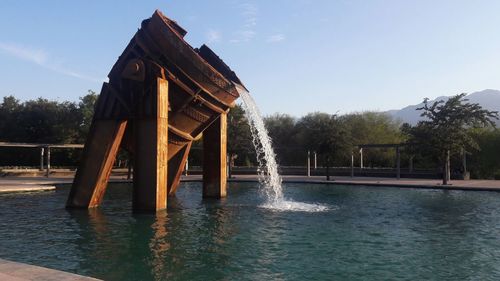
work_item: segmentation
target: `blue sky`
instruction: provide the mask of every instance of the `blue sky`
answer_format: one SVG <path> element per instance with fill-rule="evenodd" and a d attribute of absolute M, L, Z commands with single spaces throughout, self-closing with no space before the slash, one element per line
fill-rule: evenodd
<path fill-rule="evenodd" d="M 113 64 L 140 25 L 141 20 L 151 16 L 155 9 L 159 9 L 189 31 L 186 40 L 196 48 L 205 42 L 233 68 L 252 93 L 264 114 L 279 112 L 300 116 L 308 112 L 321 111 L 332 113 L 344 113 L 366 110 L 388 110 L 420 102 L 423 98 L 477 91 L 489 88 L 500 89 L 500 1 L 395 1 L 285 0 L 263 1 L 229 0 L 207 1 L 174 0 L 154 1 L 78 1 L 48 0 L 44 1 L 2 0 L 0 4 L 0 97 L 12 94 L 22 100 L 39 97 L 75 101 L 90 89 L 99 91 L 102 83 Z"/>

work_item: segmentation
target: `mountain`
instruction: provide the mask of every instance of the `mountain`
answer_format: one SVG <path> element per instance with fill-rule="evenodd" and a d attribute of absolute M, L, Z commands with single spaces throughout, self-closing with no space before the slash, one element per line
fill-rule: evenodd
<path fill-rule="evenodd" d="M 466 96 L 470 103 L 478 103 L 485 109 L 493 111 L 500 111 L 500 90 L 487 89 L 482 91 L 471 93 Z M 413 125 L 423 118 L 420 116 L 420 112 L 415 109 L 423 106 L 423 103 L 408 106 L 399 110 L 390 110 L 386 112 L 395 118 Z M 428 102 L 432 103 L 439 100 L 446 100 L 450 97 L 442 96 Z M 500 121 L 497 120 L 497 125 L 500 125 Z"/>

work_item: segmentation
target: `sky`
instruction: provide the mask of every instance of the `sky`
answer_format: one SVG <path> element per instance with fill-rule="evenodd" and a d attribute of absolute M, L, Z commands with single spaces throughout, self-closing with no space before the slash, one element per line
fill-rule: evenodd
<path fill-rule="evenodd" d="M 148 18 L 157 9 L 178 22 L 188 33 L 185 38 L 194 48 L 205 43 L 216 52 L 237 74 L 251 93 L 264 114 L 285 113 L 298 117 L 310 112 L 318 111 L 341 114 L 369 110 L 386 111 L 421 102 L 424 97 L 432 98 L 489 89 L 500 89 L 500 1 L 424 0 L 405 1 L 395 0 L 275 0 L 271 1 L 227 0 L 195 1 L 186 0 L 116 1 L 92 0 L 71 1 L 59 0 L 1 0 L 0 5 L 0 97 L 11 95 L 23 100 L 41 97 L 50 99 L 76 101 L 90 90 L 99 91 L 111 67 L 139 27 L 142 20 Z"/>

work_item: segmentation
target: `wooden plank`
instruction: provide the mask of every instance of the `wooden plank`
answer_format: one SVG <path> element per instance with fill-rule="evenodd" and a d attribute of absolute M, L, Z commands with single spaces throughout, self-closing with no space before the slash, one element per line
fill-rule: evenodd
<path fill-rule="evenodd" d="M 88 208 L 97 207 L 102 201 L 109 178 L 125 129 L 127 125 L 127 121 L 110 120 L 94 120 L 91 126 L 89 134 L 83 152 L 82 158 L 79 169 L 77 171 L 67 203 L 67 207 L 72 208 Z"/>
<path fill-rule="evenodd" d="M 82 144 L 49 144 L 39 143 L 41 144 L 35 143 L 22 143 L 4 142 L 0 142 L 0 147 L 15 147 L 36 148 L 43 148 L 47 147 L 56 148 L 82 148 L 85 146 Z"/>
<path fill-rule="evenodd" d="M 231 104 L 239 95 L 232 83 L 228 80 L 214 68 L 209 64 L 197 53 L 193 49 L 188 43 L 175 33 L 165 16 L 157 10 L 146 25 L 142 27 L 141 31 L 146 32 L 157 45 L 159 50 L 174 64 L 188 77 L 201 88 L 219 100 L 227 104 Z M 177 54 L 174 56 L 170 54 Z"/>
<path fill-rule="evenodd" d="M 219 198 L 226 197 L 227 169 L 226 155 L 227 153 L 227 114 L 222 114 L 203 132 L 203 197 L 208 198 Z"/>
<path fill-rule="evenodd" d="M 153 116 L 146 117 L 144 116 L 136 118 L 134 122 L 134 136 L 135 140 L 134 147 L 134 188 L 133 205 L 135 211 L 158 211 L 166 208 L 167 204 L 167 185 L 168 163 L 168 84 L 167 80 L 161 78 L 157 78 L 156 85 L 156 92 L 153 96 L 152 101 L 154 108 Z M 136 106 L 144 106 L 140 104 Z"/>
<path fill-rule="evenodd" d="M 190 142 L 185 146 L 169 160 L 168 165 L 168 196 L 174 195 L 177 189 L 180 182 L 181 175 L 186 163 L 192 144 L 192 142 Z"/>

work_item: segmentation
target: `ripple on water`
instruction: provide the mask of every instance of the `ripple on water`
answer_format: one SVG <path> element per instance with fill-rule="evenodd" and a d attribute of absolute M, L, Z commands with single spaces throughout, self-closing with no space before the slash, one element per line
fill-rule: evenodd
<path fill-rule="evenodd" d="M 336 209 L 325 205 L 319 204 L 314 204 L 299 202 L 283 199 L 279 200 L 270 201 L 260 205 L 259 207 L 276 211 L 281 211 L 304 212 L 323 212 L 334 209 Z"/>

